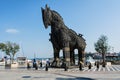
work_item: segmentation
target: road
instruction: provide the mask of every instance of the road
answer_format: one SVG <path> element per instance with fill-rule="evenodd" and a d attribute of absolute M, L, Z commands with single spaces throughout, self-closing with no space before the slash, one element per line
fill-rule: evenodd
<path fill-rule="evenodd" d="M 46 72 L 44 68 L 39 68 L 38 70 L 32 69 L 27 70 L 26 68 L 22 69 L 7 69 L 1 68 L 0 71 L 0 80 L 120 80 L 120 65 L 111 65 L 113 66 L 108 66 L 105 68 L 104 69 L 101 67 L 98 69 L 95 68 L 97 67 L 92 67 L 90 70 L 86 67 L 81 71 L 80 72 L 78 68 L 70 69 L 67 70 L 69 71 L 64 71 L 64 69 L 60 69 L 50 68 Z"/>

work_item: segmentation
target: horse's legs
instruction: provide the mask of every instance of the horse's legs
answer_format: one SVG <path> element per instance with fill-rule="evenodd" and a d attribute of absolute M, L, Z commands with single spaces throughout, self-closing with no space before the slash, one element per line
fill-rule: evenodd
<path fill-rule="evenodd" d="M 78 64 L 79 64 L 81 63 L 79 62 L 84 63 L 84 50 L 80 49 L 78 49 Z"/>
<path fill-rule="evenodd" d="M 75 65 L 75 57 L 74 50 L 70 50 L 70 61 L 71 65 Z"/>
<path fill-rule="evenodd" d="M 69 42 L 65 42 L 65 44 L 63 48 L 63 53 L 65 57 L 66 65 L 66 66 L 70 66 L 70 51 Z"/>
<path fill-rule="evenodd" d="M 60 49 L 53 48 L 54 50 L 54 58 L 53 65 L 51 66 L 59 67 L 60 66 L 59 61 L 59 53 Z"/>

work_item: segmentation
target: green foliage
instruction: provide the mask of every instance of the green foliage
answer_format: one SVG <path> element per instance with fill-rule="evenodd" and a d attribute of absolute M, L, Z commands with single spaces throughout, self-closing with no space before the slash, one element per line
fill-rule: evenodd
<path fill-rule="evenodd" d="M 4 43 L 0 43 L 0 50 L 4 51 L 5 45 Z"/>
<path fill-rule="evenodd" d="M 95 50 L 99 53 L 104 54 L 108 52 L 110 48 L 108 45 L 108 40 L 107 36 L 102 35 L 94 45 L 95 46 Z"/>
<path fill-rule="evenodd" d="M 4 43 L 0 43 L 0 48 L 3 52 L 7 53 L 5 54 L 10 56 L 10 52 L 11 48 L 10 42 L 6 42 L 6 44 Z"/>
<path fill-rule="evenodd" d="M 18 52 L 20 48 L 18 44 L 14 43 L 12 43 L 11 46 L 11 52 L 14 59 L 15 54 Z"/>
<path fill-rule="evenodd" d="M 10 58 L 14 59 L 15 54 L 19 51 L 20 48 L 18 44 L 10 42 L 9 40 L 8 42 L 4 43 L 0 43 L 0 50 L 4 52 L 5 52 L 6 55 L 10 56 Z"/>

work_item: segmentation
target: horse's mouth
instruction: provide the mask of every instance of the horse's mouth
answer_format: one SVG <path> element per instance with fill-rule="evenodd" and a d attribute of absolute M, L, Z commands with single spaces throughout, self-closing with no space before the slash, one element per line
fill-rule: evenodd
<path fill-rule="evenodd" d="M 46 25 L 45 23 L 44 25 L 47 30 L 48 26 L 47 23 Z"/>

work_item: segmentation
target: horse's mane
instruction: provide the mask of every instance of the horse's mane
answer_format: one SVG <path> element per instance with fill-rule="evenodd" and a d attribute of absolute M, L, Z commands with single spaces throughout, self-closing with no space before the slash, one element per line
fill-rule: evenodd
<path fill-rule="evenodd" d="M 52 13 L 58 17 L 59 19 L 63 20 L 63 19 L 59 13 L 53 10 L 52 9 Z"/>

